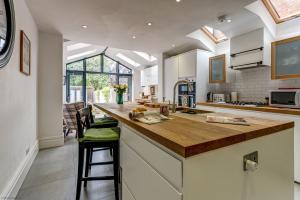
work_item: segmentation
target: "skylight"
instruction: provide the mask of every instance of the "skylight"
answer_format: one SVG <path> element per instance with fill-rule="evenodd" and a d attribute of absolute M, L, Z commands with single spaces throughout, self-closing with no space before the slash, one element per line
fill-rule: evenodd
<path fill-rule="evenodd" d="M 157 59 L 157 58 L 148 54 L 144 52 L 141 52 L 135 51 L 133 52 L 140 56 L 146 60 L 150 62 L 156 61 Z"/>
<path fill-rule="evenodd" d="M 216 43 L 217 43 L 227 40 L 227 38 L 225 34 L 219 30 L 213 28 L 208 26 L 205 26 L 201 29 Z"/>
<path fill-rule="evenodd" d="M 91 46 L 91 44 L 81 43 L 77 43 L 69 46 L 67 46 L 67 51 L 72 51 L 87 47 Z"/>
<path fill-rule="evenodd" d="M 129 58 L 123 54 L 122 53 L 118 53 L 116 56 L 121 59 L 135 67 L 139 67 L 140 65 L 140 64 Z"/>
<path fill-rule="evenodd" d="M 276 23 L 280 23 L 294 18 L 296 17 L 300 17 L 300 1 L 298 0 L 262 0 L 269 11 L 273 18 Z"/>
<path fill-rule="evenodd" d="M 97 49 L 93 49 L 95 50 L 88 51 L 73 55 L 67 57 L 67 60 L 70 60 L 84 56 L 94 53 L 98 50 Z"/>

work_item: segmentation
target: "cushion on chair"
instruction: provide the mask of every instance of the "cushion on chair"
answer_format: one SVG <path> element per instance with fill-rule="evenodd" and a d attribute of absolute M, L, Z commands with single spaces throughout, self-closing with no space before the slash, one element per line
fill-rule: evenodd
<path fill-rule="evenodd" d="M 118 125 L 118 121 L 112 118 L 95 118 L 94 123 L 90 125 L 92 126 L 96 126 L 107 125 L 111 125 L 113 128 L 113 126 L 117 126 Z"/>
<path fill-rule="evenodd" d="M 89 128 L 91 129 L 87 129 L 85 133 L 83 138 L 79 138 L 79 142 L 90 141 L 114 141 L 119 140 L 119 129 L 103 128 L 99 129 L 93 128 Z"/>

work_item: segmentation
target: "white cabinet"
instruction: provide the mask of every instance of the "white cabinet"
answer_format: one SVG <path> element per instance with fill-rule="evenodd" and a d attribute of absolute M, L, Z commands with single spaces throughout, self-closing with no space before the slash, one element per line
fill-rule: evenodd
<path fill-rule="evenodd" d="M 236 69 L 245 68 L 257 65 L 255 64 L 246 65 L 245 64 L 261 62 L 262 60 L 262 65 L 265 65 L 270 66 L 271 64 L 271 43 L 273 39 L 271 35 L 267 29 L 261 28 L 242 35 L 231 38 L 230 45 L 231 54 L 234 54 L 250 50 L 257 49 L 262 47 L 264 49 L 260 50 L 250 51 L 245 53 L 239 54 L 235 56 L 231 57 L 231 65 L 234 66 L 245 65 L 239 67 L 233 67 Z"/>
<path fill-rule="evenodd" d="M 197 60 L 197 50 L 196 50 L 181 54 L 178 56 L 179 62 L 178 60 L 179 64 L 178 74 L 179 78 L 194 77 L 196 76 Z"/>
<path fill-rule="evenodd" d="M 135 200 L 135 199 L 129 190 L 125 182 L 126 181 L 122 181 L 122 200 Z"/>
<path fill-rule="evenodd" d="M 160 200 L 182 200 L 182 162 L 156 146 L 144 138 L 138 133 L 125 125 L 122 125 L 122 130 L 120 146 L 120 163 L 122 170 L 122 197 L 126 200 L 151 200 L 155 199 Z"/>
<path fill-rule="evenodd" d="M 174 57 L 172 57 L 165 60 L 164 71 L 164 96 L 166 101 L 172 101 L 173 97 L 173 88 L 175 84 L 178 80 L 178 57 L 176 56 Z M 176 100 L 178 99 L 177 97 Z"/>
<path fill-rule="evenodd" d="M 250 116 L 266 118 L 278 120 L 282 120 L 293 121 L 295 122 L 294 133 L 294 162 L 295 168 L 294 166 L 295 174 L 295 181 L 300 182 L 300 117 L 295 115 L 282 114 L 253 111 L 248 111 L 235 109 L 223 108 L 219 108 L 208 106 L 197 106 L 197 108 L 202 109 L 213 111 L 213 112 L 230 113 L 241 116 Z"/>
<path fill-rule="evenodd" d="M 207 85 L 209 81 L 208 76 L 209 78 L 209 57 L 214 56 L 214 54 L 210 52 L 203 50 L 194 50 L 180 55 L 165 59 L 164 68 L 164 77 L 163 75 L 164 83 L 164 96 L 167 102 L 168 100 L 172 101 L 173 95 L 173 88 L 175 84 L 179 79 L 190 78 L 196 78 L 196 101 L 198 102 L 206 100 L 207 89 Z M 174 98 L 177 102 L 178 96 Z"/>
<path fill-rule="evenodd" d="M 145 69 L 141 71 L 141 85 L 144 86 L 157 85 L 158 83 L 158 66 L 156 65 L 157 66 L 150 67 Z"/>

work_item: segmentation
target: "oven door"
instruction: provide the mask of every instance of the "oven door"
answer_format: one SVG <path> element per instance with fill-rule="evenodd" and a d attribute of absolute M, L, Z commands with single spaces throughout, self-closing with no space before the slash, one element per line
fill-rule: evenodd
<path fill-rule="evenodd" d="M 299 102 L 299 91 L 271 91 L 270 94 L 270 105 L 276 107 L 283 107 L 294 108 L 298 108 L 300 107 Z"/>

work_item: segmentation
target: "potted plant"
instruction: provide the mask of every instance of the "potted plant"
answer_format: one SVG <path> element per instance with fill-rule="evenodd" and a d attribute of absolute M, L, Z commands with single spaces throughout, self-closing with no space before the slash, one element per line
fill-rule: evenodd
<path fill-rule="evenodd" d="M 114 90 L 116 93 L 116 98 L 117 104 L 123 104 L 123 95 L 126 91 L 128 87 L 126 84 L 120 84 L 118 85 L 114 85 Z"/>

